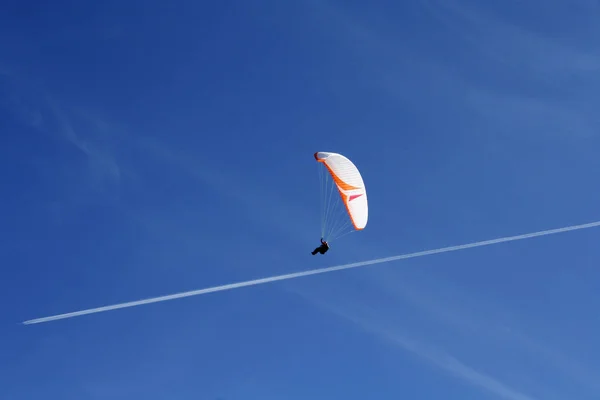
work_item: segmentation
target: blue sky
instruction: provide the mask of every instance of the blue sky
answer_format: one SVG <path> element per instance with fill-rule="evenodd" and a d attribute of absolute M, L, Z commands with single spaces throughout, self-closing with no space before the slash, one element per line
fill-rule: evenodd
<path fill-rule="evenodd" d="M 30 326 L 19 325 L 27 319 L 227 283 L 600 220 L 598 175 L 600 59 L 598 48 L 600 5 L 584 0 L 536 2 L 408 1 L 234 1 L 225 3 L 110 1 L 7 4 L 0 16 L 0 120 L 2 173 L 0 315 L 0 398 L 7 399 L 281 399 L 425 399 L 586 400 L 600 397 L 598 232 L 589 230 L 398 262 Z M 363 173 L 369 194 L 370 220 L 366 230 L 340 239 L 326 256 L 311 257 L 320 235 L 318 174 L 312 154 L 316 151 L 339 151 L 354 160 Z"/>

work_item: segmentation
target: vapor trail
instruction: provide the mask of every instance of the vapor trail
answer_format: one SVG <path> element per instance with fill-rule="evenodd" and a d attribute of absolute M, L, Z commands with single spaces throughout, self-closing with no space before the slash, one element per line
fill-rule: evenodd
<path fill-rule="evenodd" d="M 112 305 L 78 311 L 24 321 L 23 325 L 35 324 L 118 309 L 177 299 L 187 297 L 257 285 L 278 281 L 293 279 L 301 277 L 355 268 L 376 264 L 449 252 L 513 241 L 522 240 L 572 231 L 586 229 L 600 226 L 600 221 L 589 223 L 507 237 L 436 249 L 395 256 L 318 269 L 276 276 L 229 284 L 157 297 Z"/>

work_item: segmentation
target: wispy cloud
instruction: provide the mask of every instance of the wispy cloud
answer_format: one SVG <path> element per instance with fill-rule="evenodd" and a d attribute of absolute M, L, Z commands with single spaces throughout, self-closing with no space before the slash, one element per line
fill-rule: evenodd
<path fill-rule="evenodd" d="M 426 359 L 435 365 L 449 372 L 473 385 L 507 400 L 532 400 L 535 398 L 513 388 L 493 377 L 475 369 L 460 361 L 460 360 L 445 352 L 408 339 L 397 333 L 384 331 L 378 333 L 383 337 L 406 350 L 416 354 L 421 357 Z"/>
<path fill-rule="evenodd" d="M 413 339 L 393 321 L 399 320 L 397 316 L 389 313 L 389 308 L 384 314 L 379 307 L 371 307 L 355 298 L 349 298 L 345 296 L 340 296 L 343 300 L 333 300 L 332 296 L 317 292 L 313 290 L 297 290 L 297 292 L 311 302 L 356 325 L 361 329 L 392 345 L 415 355 L 419 358 L 455 377 L 496 397 L 507 400 L 535 400 L 536 398 L 478 369 L 467 364 L 449 353 L 417 340 Z M 339 304 L 343 301 L 344 305 Z"/>
<path fill-rule="evenodd" d="M 566 35 L 550 37 L 539 30 L 534 30 L 510 21 L 489 9 L 485 10 L 485 5 L 466 1 L 452 2 L 452 3 L 436 0 L 423 0 L 422 3 L 432 15 L 465 40 L 473 44 L 480 52 L 505 65 L 530 72 L 533 80 L 544 79 L 557 84 L 562 79 L 571 78 L 573 73 L 585 74 L 592 79 L 594 73 L 600 69 L 600 54 L 593 44 L 600 35 L 600 31 L 591 15 L 598 15 L 598 7 L 590 3 L 580 3 L 578 8 L 572 2 L 565 2 L 569 7 L 562 10 L 578 17 L 580 31 L 587 33 L 576 38 Z M 528 12 L 528 8 L 513 4 L 513 13 Z M 563 17 L 555 3 L 556 12 L 554 15 Z M 586 38 L 591 41 L 585 43 L 577 39 Z M 537 14 L 543 19 L 544 15 Z"/>
<path fill-rule="evenodd" d="M 488 131 L 496 133 L 501 132 L 505 135 L 514 138 L 520 137 L 523 131 L 532 132 L 544 132 L 544 138 L 559 138 L 563 137 L 576 138 L 588 138 L 596 135 L 595 117 L 589 115 L 576 106 L 563 100 L 556 100 L 539 97 L 518 96 L 496 93 L 488 90 L 470 89 L 465 97 L 465 101 L 473 111 L 492 125 Z"/>
<path fill-rule="evenodd" d="M 57 100 L 47 93 L 32 88 L 27 83 L 7 74 L 4 78 L 7 90 L 3 99 L 5 106 L 14 114 L 17 119 L 44 134 L 64 141 L 73 146 L 87 156 L 90 161 L 92 167 L 109 176 L 117 182 L 120 177 L 120 169 L 109 150 L 101 147 L 101 138 L 94 137 L 99 133 L 91 129 L 81 117 L 74 113 L 72 109 L 68 112 Z M 78 120 L 82 127 L 76 128 L 72 120 Z"/>
<path fill-rule="evenodd" d="M 114 157 L 107 149 L 102 149 L 98 141 L 94 142 L 93 137 L 89 136 L 85 138 L 75 129 L 70 119 L 66 114 L 53 99 L 47 98 L 46 103 L 48 107 L 51 111 L 58 124 L 58 128 L 56 132 L 65 140 L 74 146 L 88 157 L 91 172 L 97 180 L 108 179 L 118 184 L 121 177 L 121 170 Z"/>
<path fill-rule="evenodd" d="M 0 105 L 21 125 L 30 128 L 30 132 L 42 135 L 37 138 L 33 135 L 32 140 L 50 139 L 59 144 L 67 151 L 74 150 L 83 157 L 67 158 L 58 156 L 50 168 L 42 168 L 42 173 L 53 180 L 57 190 L 65 190 L 61 200 L 69 203 L 65 209 L 74 203 L 95 201 L 99 198 L 109 202 L 117 198 L 123 175 L 123 169 L 116 157 L 116 150 L 108 137 L 98 130 L 88 119 L 73 108 L 64 105 L 44 90 L 36 87 L 28 81 L 12 74 L 0 75 L 0 84 L 5 89 L 0 97 Z M 57 211 L 61 208 L 55 200 L 49 206 Z M 58 174 L 51 178 L 50 173 Z M 49 157 L 55 153 L 48 153 Z"/>
<path fill-rule="evenodd" d="M 470 2 L 451 3 L 434 0 L 423 0 L 424 4 L 434 18 L 441 21 L 453 32 L 476 49 L 483 58 L 471 56 L 474 66 L 466 69 L 466 73 L 481 68 L 480 79 L 467 79 L 464 101 L 468 107 L 489 123 L 488 127 L 505 132 L 543 132 L 545 137 L 558 136 L 573 138 L 585 138 L 596 134 L 595 125 L 599 122 L 596 111 L 590 105 L 591 101 L 600 99 L 597 94 L 600 87 L 600 52 L 594 44 L 600 33 L 596 23 L 589 20 L 589 14 L 598 15 L 598 9 L 585 4 L 564 11 L 577 16 L 581 26 L 588 25 L 586 35 L 567 34 L 551 35 L 524 25 L 518 25 L 507 18 Z M 459 58 L 448 64 L 465 63 L 470 61 Z M 548 21 L 547 25 L 552 26 L 555 21 Z"/>
<path fill-rule="evenodd" d="M 452 118 L 469 118 L 469 129 L 480 135 L 484 132 L 527 138 L 542 133 L 543 137 L 586 138 L 596 134 L 595 126 L 600 120 L 594 106 L 600 98 L 598 92 L 600 85 L 600 52 L 595 44 L 600 35 L 597 23 L 598 7 L 588 2 L 580 2 L 579 7 L 563 11 L 576 14 L 584 28 L 577 34 L 551 35 L 524 25 L 519 25 L 476 2 L 461 1 L 452 3 L 436 0 L 424 0 L 419 3 L 426 16 L 442 26 L 430 35 L 439 39 L 439 43 L 429 37 L 394 35 L 394 29 L 381 29 L 389 19 L 383 9 L 378 17 L 375 8 L 369 14 L 369 19 L 331 2 L 307 2 L 313 7 L 316 21 L 327 21 L 332 36 L 354 51 L 364 70 L 363 78 L 394 97 L 399 104 L 423 112 L 439 105 L 439 110 L 451 110 Z M 454 52 L 438 51 L 444 40 L 456 48 Z M 438 112 L 440 118 L 445 118 L 448 112 Z M 379 27 L 374 21 L 383 20 Z"/>
<path fill-rule="evenodd" d="M 270 181 L 261 180 L 245 174 L 244 168 L 238 168 L 236 172 L 233 168 L 228 168 L 225 162 L 219 165 L 219 161 L 213 161 L 209 164 L 201 162 L 203 157 L 193 156 L 186 152 L 168 146 L 164 143 L 151 138 L 138 136 L 135 140 L 136 146 L 144 151 L 146 155 L 159 161 L 176 167 L 185 174 L 195 179 L 200 183 L 212 188 L 220 196 L 234 200 L 240 208 L 245 209 L 247 218 L 263 226 L 276 227 L 280 234 L 285 234 L 292 237 L 298 237 L 299 232 L 309 230 L 315 225 L 310 223 L 311 218 L 309 210 L 289 198 L 283 198 Z M 290 222 L 290 212 L 295 216 Z M 315 186 L 318 192 L 318 181 Z M 314 198 L 317 205 L 318 198 Z"/>
<path fill-rule="evenodd" d="M 526 316 L 519 317 L 519 311 L 506 309 L 500 303 L 487 300 L 479 295 L 471 294 L 463 287 L 459 288 L 439 275 L 434 281 L 419 282 L 415 279 L 411 280 L 391 270 L 386 270 L 376 274 L 370 274 L 362 277 L 395 301 L 408 302 L 421 313 L 434 319 L 447 329 L 461 333 L 463 337 L 475 341 L 489 343 L 489 349 L 506 349 L 528 358 L 528 363 L 543 369 L 553 376 L 559 377 L 566 384 L 572 387 L 577 387 L 578 394 L 586 393 L 594 398 L 600 395 L 600 372 L 565 354 L 563 350 L 549 346 L 540 339 L 528 334 L 524 325 L 518 321 Z M 552 382 L 538 383 L 539 388 L 552 386 Z M 530 380 L 532 385 L 536 385 L 534 378 Z M 562 392 L 570 390 L 564 385 Z"/>

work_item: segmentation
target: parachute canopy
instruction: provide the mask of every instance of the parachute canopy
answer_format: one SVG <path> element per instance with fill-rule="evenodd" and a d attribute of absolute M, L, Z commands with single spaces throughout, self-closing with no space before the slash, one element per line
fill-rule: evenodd
<path fill-rule="evenodd" d="M 316 152 L 314 156 L 320 167 L 319 169 L 322 181 L 321 193 L 322 201 L 322 236 L 325 240 L 330 241 L 351 232 L 364 229 L 368 221 L 368 205 L 366 189 L 361 173 L 352 161 L 340 154 L 331 152 Z"/>

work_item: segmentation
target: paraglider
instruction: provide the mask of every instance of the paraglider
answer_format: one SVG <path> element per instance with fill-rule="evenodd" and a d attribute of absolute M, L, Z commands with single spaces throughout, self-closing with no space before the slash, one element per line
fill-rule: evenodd
<path fill-rule="evenodd" d="M 313 255 L 317 253 L 324 254 L 329 248 L 329 242 L 353 232 L 362 230 L 366 227 L 368 219 L 368 205 L 366 189 L 362 176 L 355 164 L 346 157 L 340 154 L 331 152 L 317 152 L 313 154 L 317 162 L 321 181 L 321 246 L 313 251 Z"/>
<path fill-rule="evenodd" d="M 321 245 L 313 250 L 311 253 L 312 255 L 316 255 L 317 253 L 324 254 L 329 250 L 329 246 L 328 243 L 321 238 Z"/>

